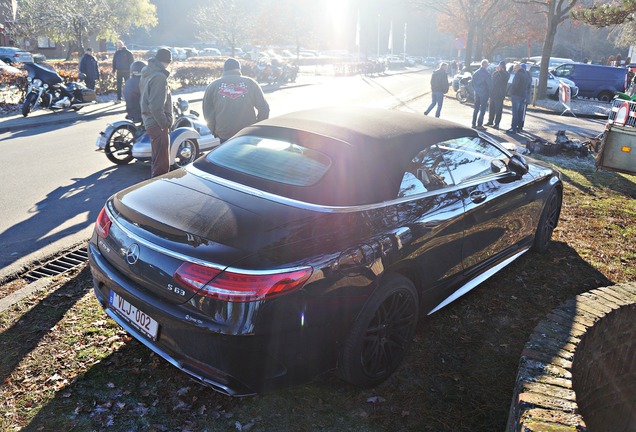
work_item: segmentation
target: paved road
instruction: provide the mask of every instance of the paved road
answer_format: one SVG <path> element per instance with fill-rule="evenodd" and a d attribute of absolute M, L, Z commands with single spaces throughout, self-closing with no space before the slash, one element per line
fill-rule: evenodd
<path fill-rule="evenodd" d="M 0 151 L 5 164 L 0 176 L 0 281 L 30 266 L 33 261 L 42 260 L 74 245 L 83 243 L 90 235 L 94 221 L 105 200 L 113 193 L 149 177 L 148 164 L 136 163 L 125 166 L 113 166 L 101 152 L 96 152 L 94 143 L 99 131 L 110 121 L 121 119 L 124 114 L 123 105 L 100 104 L 76 113 L 49 113 L 40 111 L 25 119 L 19 116 L 3 119 L 0 128 Z M 430 71 L 407 71 L 378 77 L 357 76 L 336 78 L 328 76 L 301 77 L 296 85 L 283 90 L 268 89 L 267 98 L 272 108 L 271 116 L 310 107 L 346 104 L 380 107 L 422 113 L 430 102 Z M 536 136 L 553 141 L 558 130 L 566 130 L 569 137 L 586 139 L 597 135 L 603 130 L 604 120 L 566 117 L 544 110 L 530 110 L 526 120 L 526 135 L 508 135 L 501 131 L 487 131 L 501 141 L 510 141 L 522 145 Z M 473 107 L 457 103 L 451 90 L 443 106 L 442 117 L 470 127 Z M 192 108 L 200 111 L 201 90 L 180 95 L 193 102 Z M 506 107 L 501 125 L 509 126 L 510 114 Z"/>

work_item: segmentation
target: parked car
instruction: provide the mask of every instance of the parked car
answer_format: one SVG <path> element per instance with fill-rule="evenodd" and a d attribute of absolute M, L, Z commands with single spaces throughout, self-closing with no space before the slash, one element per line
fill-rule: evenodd
<path fill-rule="evenodd" d="M 206 48 L 200 51 L 199 50 L 199 55 L 202 56 L 220 56 L 222 55 L 220 51 L 218 49 L 214 48 Z"/>
<path fill-rule="evenodd" d="M 548 68 L 552 69 L 562 64 L 570 63 L 574 63 L 574 60 L 567 58 L 554 57 L 550 57 L 549 59 Z M 533 63 L 537 65 L 541 64 L 542 57 L 540 56 L 533 56 L 535 57 L 530 57 L 529 60 Z"/>
<path fill-rule="evenodd" d="M 346 382 L 367 388 L 386 380 L 399 366 L 413 338 L 418 318 L 440 310 L 531 249 L 546 250 L 559 218 L 562 196 L 560 174 L 547 165 L 527 160 L 479 132 L 451 122 L 403 112 L 356 107 L 307 110 L 265 120 L 247 128 L 191 165 L 115 193 L 100 213 L 88 248 L 95 295 L 110 317 L 158 355 L 201 382 L 227 395 L 246 395 L 303 379 L 334 367 Z"/>
<path fill-rule="evenodd" d="M 595 98 L 601 101 L 608 102 L 612 100 L 616 92 L 625 92 L 627 76 L 627 69 L 623 67 L 618 67 L 579 63 L 569 63 L 558 66 L 551 72 L 558 78 L 566 78 L 576 82 L 579 89 L 579 96 L 590 98 Z"/>
<path fill-rule="evenodd" d="M 23 62 L 33 62 L 33 57 L 31 53 L 15 47 L 0 47 L 0 60 L 10 65 L 14 63 Z"/>
<path fill-rule="evenodd" d="M 566 78 L 558 78 L 548 71 L 548 75 L 546 91 L 547 96 L 557 99 L 559 98 L 559 86 L 561 82 L 567 85 L 570 89 L 570 96 L 573 98 L 578 95 L 579 89 L 575 82 Z M 529 71 L 533 80 L 532 85 L 532 91 L 534 91 L 535 82 L 539 79 L 540 71 L 540 66 L 530 66 Z M 510 72 L 510 77 L 508 83 L 508 89 L 510 86 L 514 78 L 513 67 L 511 63 L 508 67 L 508 71 Z"/>

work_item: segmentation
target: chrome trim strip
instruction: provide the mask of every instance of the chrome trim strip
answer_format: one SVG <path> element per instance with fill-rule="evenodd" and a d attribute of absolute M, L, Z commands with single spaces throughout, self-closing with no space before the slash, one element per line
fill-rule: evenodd
<path fill-rule="evenodd" d="M 105 210 L 110 220 L 131 239 L 135 242 L 139 243 L 157 252 L 176 259 L 223 271 L 239 273 L 250 275 L 263 275 L 276 274 L 296 271 L 310 267 L 309 265 L 303 266 L 289 267 L 267 270 L 255 270 L 245 269 L 220 265 L 175 252 L 155 244 L 136 235 L 122 225 L 113 215 L 107 205 Z"/>
<path fill-rule="evenodd" d="M 214 175 L 201 170 L 190 164 L 184 168 L 191 174 L 204 179 L 238 191 L 285 205 L 297 208 L 302 209 L 326 213 L 345 213 L 366 211 L 399 204 L 437 195 L 441 193 L 451 193 L 463 189 L 472 185 L 495 180 L 509 176 L 511 172 L 498 173 L 488 177 L 484 177 L 444 189 L 438 189 L 433 191 L 429 191 L 418 195 L 413 195 L 379 203 L 371 204 L 347 206 L 331 206 L 315 204 L 297 200 L 266 192 L 229 180 Z"/>
<path fill-rule="evenodd" d="M 435 308 L 427 314 L 430 315 L 437 311 L 468 292 L 492 276 L 529 250 L 529 248 L 525 248 L 525 249 L 516 254 L 471 280 L 466 284 L 458 289 Z"/>

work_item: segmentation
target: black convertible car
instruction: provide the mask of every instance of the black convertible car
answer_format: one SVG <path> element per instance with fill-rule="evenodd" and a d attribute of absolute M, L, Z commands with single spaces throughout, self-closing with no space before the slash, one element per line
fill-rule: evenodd
<path fill-rule="evenodd" d="M 254 124 L 189 166 L 123 190 L 109 199 L 99 216 L 88 248 L 96 296 L 110 317 L 157 354 L 196 379 L 227 395 L 248 395 L 307 378 L 334 367 L 343 379 L 357 386 L 374 386 L 389 377 L 401 362 L 412 339 L 418 317 L 435 312 L 479 284 L 531 248 L 545 250 L 559 218 L 563 191 L 560 176 L 554 169 L 511 152 L 477 131 L 449 122 L 403 112 L 357 108 L 323 108 L 289 114 Z"/>

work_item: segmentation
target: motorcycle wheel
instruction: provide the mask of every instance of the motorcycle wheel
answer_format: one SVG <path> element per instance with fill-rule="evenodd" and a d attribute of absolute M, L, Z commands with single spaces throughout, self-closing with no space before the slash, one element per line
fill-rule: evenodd
<path fill-rule="evenodd" d="M 115 129 L 107 141 L 104 150 L 107 158 L 112 162 L 119 165 L 125 165 L 132 161 L 133 157 L 132 152 L 136 130 L 133 126 L 127 125 L 122 125 Z"/>
<path fill-rule="evenodd" d="M 22 106 L 22 116 L 27 117 L 28 115 L 32 110 L 35 105 L 36 101 L 37 95 L 33 93 L 29 93 L 31 94 L 28 94 Z"/>
<path fill-rule="evenodd" d="M 196 140 L 192 139 L 185 139 L 179 146 L 176 153 L 175 160 L 173 165 L 174 169 L 183 167 L 193 162 L 197 157 L 199 153 L 199 148 Z"/>
<path fill-rule="evenodd" d="M 456 93 L 456 98 L 461 104 L 466 103 L 467 99 L 467 94 L 465 90 L 461 89 Z"/>

